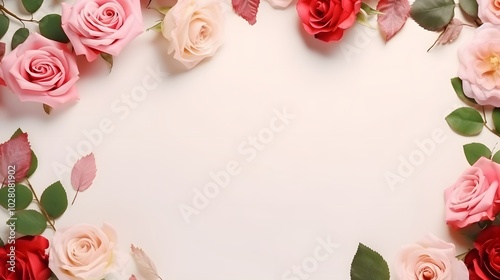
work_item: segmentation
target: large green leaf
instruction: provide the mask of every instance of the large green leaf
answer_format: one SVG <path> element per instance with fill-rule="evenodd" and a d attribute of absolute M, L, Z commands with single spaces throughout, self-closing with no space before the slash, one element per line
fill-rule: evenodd
<path fill-rule="evenodd" d="M 493 161 L 500 164 L 500 151 L 498 151 L 493 155 L 492 160 Z"/>
<path fill-rule="evenodd" d="M 49 39 L 64 43 L 68 43 L 69 39 L 64 32 L 61 25 L 61 16 L 57 14 L 48 14 L 41 19 L 39 23 L 40 34 L 45 37 Z"/>
<path fill-rule="evenodd" d="M 22 0 L 22 3 L 24 7 L 26 10 L 27 11 L 32 14 L 36 12 L 41 6 L 43 4 L 43 0 Z"/>
<path fill-rule="evenodd" d="M 380 254 L 361 243 L 359 243 L 357 251 L 351 264 L 351 273 L 350 271 L 351 280 L 390 280 L 390 274 L 387 262 L 384 259 Z"/>
<path fill-rule="evenodd" d="M 17 30 L 16 31 L 13 35 L 11 43 L 11 49 L 15 49 L 18 45 L 22 44 L 27 38 L 29 35 L 29 30 L 26 28 L 22 27 Z"/>
<path fill-rule="evenodd" d="M 5 35 L 8 29 L 10 24 L 10 20 L 9 19 L 6 15 L 2 14 L 0 14 L 0 40 Z"/>
<path fill-rule="evenodd" d="M 453 87 L 455 92 L 460 100 L 467 104 L 472 106 L 477 105 L 477 102 L 473 99 L 466 96 L 463 90 L 463 84 L 462 80 L 458 77 L 456 77 L 451 79 L 451 83 Z"/>
<path fill-rule="evenodd" d="M 472 108 L 467 107 L 463 107 L 457 109 L 451 113 L 446 117 L 446 121 L 453 130 L 458 133 L 465 136 L 471 136 L 479 134 L 482 130 L 484 123 L 483 119 L 480 113 L 476 110 Z"/>
<path fill-rule="evenodd" d="M 46 188 L 42 194 L 40 201 L 42 206 L 45 210 L 49 217 L 54 219 L 60 217 L 66 210 L 68 205 L 68 201 L 67 197 L 66 192 L 60 181 L 58 181 Z"/>
<path fill-rule="evenodd" d="M 13 217 L 7 221 L 7 225 L 8 225 L 15 220 L 15 231 L 23 235 L 38 235 L 42 234 L 45 230 L 47 226 L 47 221 L 43 215 L 39 212 L 34 210 L 22 210 L 15 213 Z"/>
<path fill-rule="evenodd" d="M 416 0 L 413 4 L 411 8 L 410 14 L 413 19 L 422 27 L 428 30 L 433 31 L 438 31 L 442 29 L 451 22 L 454 16 L 454 12 L 455 4 L 453 0 Z"/>
<path fill-rule="evenodd" d="M 478 143 L 470 143 L 463 146 L 464 153 L 469 164 L 472 165 L 478 160 L 482 157 L 491 158 L 492 153 L 490 149 L 486 146 L 484 144 Z"/>
<path fill-rule="evenodd" d="M 14 188 L 6 187 L 0 189 L 0 205 L 6 209 L 9 209 L 9 202 L 11 207 L 13 202 L 15 211 L 20 210 L 27 208 L 31 203 L 33 199 L 33 195 L 30 189 L 26 186 L 21 184 L 17 184 Z"/>
<path fill-rule="evenodd" d="M 465 13 L 474 18 L 477 18 L 478 16 L 478 4 L 476 0 L 459 0 L 459 5 L 460 7 Z"/>

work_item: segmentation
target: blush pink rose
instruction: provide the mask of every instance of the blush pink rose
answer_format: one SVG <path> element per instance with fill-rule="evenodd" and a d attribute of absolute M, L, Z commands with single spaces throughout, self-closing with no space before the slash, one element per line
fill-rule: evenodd
<path fill-rule="evenodd" d="M 401 280 L 468 280 L 469 276 L 468 269 L 464 263 L 456 259 L 456 252 L 454 244 L 445 242 L 430 234 L 422 240 L 414 244 L 408 245 L 402 248 L 397 257 L 395 269 L 396 279 Z"/>
<path fill-rule="evenodd" d="M 31 101 L 43 103 L 52 107 L 56 107 L 66 102 L 79 99 L 75 84 L 79 77 L 79 73 L 74 55 L 69 50 L 67 45 L 50 40 L 37 33 L 31 33 L 24 43 L 21 44 L 11 52 L 4 57 L 0 66 L 3 77 L 7 86 L 18 96 L 21 101 Z"/>
<path fill-rule="evenodd" d="M 500 172 L 500 165 L 482 156 L 474 165 L 465 170 L 456 182 L 451 186 L 445 190 L 446 218 L 446 223 L 455 228 L 463 228 L 474 223 L 485 220 L 494 220 L 496 215 L 500 210 L 500 190 L 499 186 Z"/>
<path fill-rule="evenodd" d="M 143 24 L 140 4 L 140 0 L 78 0 L 72 5 L 62 3 L 62 27 L 72 44 L 77 55 L 85 55 L 88 61 L 93 61 L 101 53 L 106 53 L 114 56 L 118 55 L 125 46 L 133 39 L 143 32 Z"/>
<path fill-rule="evenodd" d="M 495 25 L 486 23 L 475 30 L 475 34 L 471 42 L 462 46 L 458 51 L 459 61 L 459 65 L 458 76 L 463 80 L 463 89 L 466 96 L 474 99 L 479 105 L 491 105 L 496 107 L 500 107 L 500 25 Z"/>
<path fill-rule="evenodd" d="M 494 24 L 500 24 L 500 0 L 478 0 L 478 16 L 483 23 L 487 23 L 488 22 Z"/>
<path fill-rule="evenodd" d="M 361 4 L 361 0 L 299 0 L 296 7 L 300 19 L 303 27 L 309 34 L 313 35 L 318 39 L 326 42 L 337 41 L 341 39 L 345 30 L 353 26 L 356 21 L 357 14 L 360 12 Z"/>

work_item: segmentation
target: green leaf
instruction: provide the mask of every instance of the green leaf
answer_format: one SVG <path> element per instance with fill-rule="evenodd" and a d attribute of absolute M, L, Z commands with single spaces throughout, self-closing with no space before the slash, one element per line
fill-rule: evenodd
<path fill-rule="evenodd" d="M 26 40 L 29 35 L 29 31 L 28 29 L 23 27 L 24 28 L 19 28 L 13 35 L 11 43 L 11 49 L 15 49 L 17 46 L 21 44 Z"/>
<path fill-rule="evenodd" d="M 45 210 L 49 217 L 54 219 L 60 217 L 66 210 L 68 205 L 68 201 L 67 197 L 66 192 L 60 181 L 58 181 L 46 188 L 42 194 L 40 201 L 42 206 Z"/>
<path fill-rule="evenodd" d="M 482 157 L 486 157 L 486 158 L 490 159 L 492 154 L 491 150 L 486 146 L 484 144 L 478 143 L 471 143 L 464 145 L 463 148 L 466 158 L 470 165 L 472 165 L 478 160 Z"/>
<path fill-rule="evenodd" d="M 28 178 L 33 175 L 33 174 L 36 170 L 38 166 L 38 159 L 32 149 L 31 151 L 32 159 L 30 167 L 28 170 L 27 174 L 27 178 Z M 19 128 L 18 128 L 11 137 L 10 139 L 12 139 L 19 135 L 23 133 L 23 131 Z"/>
<path fill-rule="evenodd" d="M 32 14 L 36 12 L 41 6 L 43 2 L 43 0 L 22 0 L 22 3 L 24 7 L 26 10 L 27 11 Z"/>
<path fill-rule="evenodd" d="M 493 161 L 500 164 L 500 151 L 498 151 L 493 155 L 492 160 Z"/>
<path fill-rule="evenodd" d="M 49 39 L 64 43 L 68 43 L 69 39 L 64 32 L 61 25 L 61 16 L 57 14 L 48 14 L 41 19 L 39 23 L 40 34 L 45 37 Z"/>
<path fill-rule="evenodd" d="M 466 136 L 471 136 L 479 134 L 483 128 L 484 122 L 480 113 L 476 110 L 472 108 L 467 107 L 463 107 L 457 109 L 451 113 L 445 118 L 451 129 L 457 133 Z"/>
<path fill-rule="evenodd" d="M 455 4 L 453 0 L 416 0 L 413 4 L 411 8 L 410 15 L 419 25 L 425 29 L 432 31 L 438 31 L 440 30 L 450 23 L 454 16 L 454 12 Z"/>
<path fill-rule="evenodd" d="M 9 18 L 5 15 L 4 14 L 0 14 L 0 40 L 5 35 L 8 30 L 10 22 Z"/>
<path fill-rule="evenodd" d="M 474 18 L 478 18 L 478 4 L 476 0 L 459 0 L 459 5 L 460 7 L 465 13 Z"/>
<path fill-rule="evenodd" d="M 3 247 L 5 245 L 4 241 L 0 238 L 0 247 Z"/>
<path fill-rule="evenodd" d="M 44 232 L 47 226 L 47 221 L 43 215 L 39 211 L 31 210 L 23 210 L 19 211 L 7 221 L 7 226 L 11 222 L 15 222 L 15 231 L 21 234 L 26 235 L 39 235 Z"/>
<path fill-rule="evenodd" d="M 24 132 L 20 129 L 22 128 L 18 128 L 13 134 L 10 139 L 12 139 L 22 134 Z"/>
<path fill-rule="evenodd" d="M 27 186 L 20 184 L 16 184 L 14 188 L 5 187 L 0 189 L 0 205 L 6 209 L 9 209 L 9 202 L 14 204 L 14 210 L 20 210 L 24 209 L 30 205 L 33 199 L 33 195 L 31 191 Z M 15 192 L 8 192 L 13 189 Z M 10 193 L 10 198 L 9 196 Z"/>
<path fill-rule="evenodd" d="M 350 275 L 352 280 L 386 280 L 390 279 L 390 274 L 387 262 L 383 258 L 380 254 L 361 243 L 359 243 L 357 251 L 351 264 L 351 271 Z"/>
<path fill-rule="evenodd" d="M 500 108 L 494 108 L 492 112 L 492 117 L 494 128 L 496 132 L 500 132 Z"/>
<path fill-rule="evenodd" d="M 451 83 L 455 91 L 455 92 L 460 100 L 468 105 L 472 106 L 477 105 L 477 102 L 473 99 L 466 96 L 463 90 L 463 85 L 462 80 L 458 77 L 456 77 L 451 79 Z"/>
<path fill-rule="evenodd" d="M 113 56 L 109 54 L 105 53 L 101 53 L 100 55 L 107 64 L 109 68 L 110 72 L 112 70 L 113 64 Z"/>

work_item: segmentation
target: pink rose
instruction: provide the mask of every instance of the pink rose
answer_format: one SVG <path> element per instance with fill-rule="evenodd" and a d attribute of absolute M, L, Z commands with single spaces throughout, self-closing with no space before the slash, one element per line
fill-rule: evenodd
<path fill-rule="evenodd" d="M 361 4 L 361 0 L 299 0 L 296 7 L 300 19 L 303 27 L 309 34 L 313 35 L 318 39 L 326 42 L 337 41 L 341 39 L 345 30 L 353 26 L 356 21 L 356 15 L 360 12 Z"/>
<path fill-rule="evenodd" d="M 481 20 L 484 23 L 488 22 L 494 24 L 500 24 L 500 0 L 478 0 L 478 16 Z"/>
<path fill-rule="evenodd" d="M 43 103 L 53 107 L 55 107 L 72 100 L 77 100 L 79 97 L 75 86 L 79 73 L 74 55 L 69 50 L 67 45 L 50 40 L 37 33 L 31 33 L 24 43 L 20 45 L 4 57 L 0 66 L 3 77 L 7 86 L 18 96 L 21 101 L 31 101 Z"/>
<path fill-rule="evenodd" d="M 396 279 L 403 280 L 469 280 L 469 275 L 468 270 L 464 263 L 456 259 L 456 253 L 454 244 L 445 242 L 430 234 L 422 240 L 414 244 L 403 247 L 398 256 L 396 262 Z"/>
<path fill-rule="evenodd" d="M 494 220 L 496 215 L 500 210 L 500 190 L 499 185 L 500 169 L 500 165 L 482 156 L 475 164 L 464 171 L 455 184 L 445 190 L 446 218 L 446 222 L 451 226 L 457 228 L 462 228 L 474 223 L 485 220 Z"/>
<path fill-rule="evenodd" d="M 462 46 L 458 51 L 459 61 L 460 61 L 458 75 L 463 80 L 463 89 L 466 96 L 474 99 L 479 105 L 491 105 L 496 107 L 500 107 L 500 25 L 495 25 L 486 23 L 475 30 L 475 34 L 471 42 Z"/>
<path fill-rule="evenodd" d="M 62 27 L 72 44 L 77 55 L 84 54 L 88 61 L 92 61 L 101 53 L 106 53 L 114 56 L 118 55 L 125 46 L 133 39 L 142 33 L 143 25 L 140 4 L 140 0 L 78 0 L 71 6 L 65 3 L 62 4 Z"/>
<path fill-rule="evenodd" d="M 167 53 L 174 53 L 174 58 L 182 63 L 188 68 L 192 68 L 204 59 L 213 56 L 222 43 L 224 18 L 221 6 L 221 2 L 217 0 L 179 0 L 175 6 L 166 14 L 162 24 L 162 34 L 169 42 Z"/>

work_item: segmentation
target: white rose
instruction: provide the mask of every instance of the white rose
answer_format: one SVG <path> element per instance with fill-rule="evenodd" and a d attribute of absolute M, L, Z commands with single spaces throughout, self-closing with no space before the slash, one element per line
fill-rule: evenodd
<path fill-rule="evenodd" d="M 223 26 L 224 18 L 220 1 L 214 0 L 179 0 L 175 6 L 168 11 L 162 23 L 162 35 L 169 41 L 168 54 L 174 52 L 174 58 L 181 62 L 188 68 L 192 68 L 205 58 L 213 56 L 222 43 L 223 35 Z"/>
<path fill-rule="evenodd" d="M 104 278 L 109 274 L 116 274 L 123 262 L 123 258 L 119 253 L 115 251 L 116 239 L 116 234 L 113 228 L 105 224 L 100 228 L 86 224 L 79 224 L 71 227 L 57 230 L 54 235 L 52 241 L 49 254 L 49 268 L 52 270 L 59 280 L 100 280 Z"/>
<path fill-rule="evenodd" d="M 404 280 L 469 280 L 469 274 L 467 268 L 463 262 L 456 259 L 455 246 L 451 243 L 447 243 L 429 234 L 422 240 L 414 244 L 403 247 L 398 256 L 396 263 L 396 273 L 397 279 Z"/>

